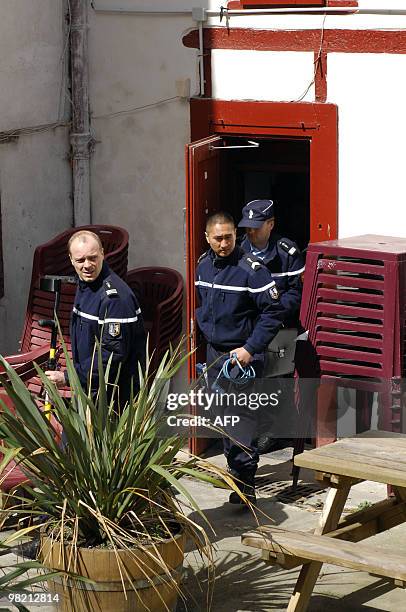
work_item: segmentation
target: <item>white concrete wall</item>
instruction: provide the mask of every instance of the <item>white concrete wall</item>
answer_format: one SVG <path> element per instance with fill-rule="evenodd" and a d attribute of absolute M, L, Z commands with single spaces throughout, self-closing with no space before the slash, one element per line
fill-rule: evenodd
<path fill-rule="evenodd" d="M 310 52 L 282 52 L 260 51 L 230 50 L 218 49 L 212 51 L 212 64 L 213 98 L 229 100 L 242 100 L 246 99 L 257 100 L 288 101 L 314 101 L 315 97 L 314 88 L 314 54 Z"/>
<path fill-rule="evenodd" d="M 130 233 L 130 267 L 150 265 L 166 265 L 185 272 L 183 234 L 185 197 L 184 146 L 190 139 L 190 121 L 188 99 L 177 99 L 159 103 L 178 94 L 177 81 L 181 85 L 191 81 L 191 95 L 196 94 L 197 51 L 183 47 L 182 36 L 196 25 L 190 16 L 146 16 L 131 14 L 118 15 L 90 13 L 90 94 L 93 129 L 97 142 L 91 169 L 93 222 L 122 224 Z M 126 2 L 128 6 L 143 7 L 141 2 Z M 102 1 L 97 6 L 115 3 Z M 192 6 L 193 2 L 185 0 L 184 5 Z M 152 1 L 147 6 L 158 5 Z"/>
<path fill-rule="evenodd" d="M 5 296 L 0 301 L 0 352 L 7 355 L 17 350 L 26 307 L 34 248 L 70 225 L 72 216 L 70 199 L 71 175 L 68 157 L 68 128 L 61 127 L 41 134 L 21 135 L 16 143 L 0 143 L 0 189 L 5 277 Z M 32 127 L 66 119 L 64 92 L 64 62 L 61 58 L 64 46 L 64 12 L 62 0 L 1 0 L 0 8 L 0 131 Z"/>
<path fill-rule="evenodd" d="M 406 68 L 406 55 L 328 53 L 328 102 L 337 104 L 339 115 L 339 235 L 343 237 L 365 233 L 381 233 L 387 235 L 406 236 L 406 228 L 399 222 L 406 204 L 404 185 L 404 162 L 403 145 L 406 135 L 404 112 L 406 105 L 406 87 L 403 76 Z M 299 99 L 313 79 L 313 53 L 223 50 L 216 50 L 212 53 L 213 97 L 225 99 L 251 99 L 277 101 L 294 101 Z M 269 29 L 339 28 L 344 29 L 386 29 L 406 27 L 406 16 L 369 15 L 335 16 L 272 16 L 230 17 L 230 26 Z M 359 8 L 406 9 L 406 0 L 360 0 Z M 316 95 L 312 84 L 302 101 L 314 101 Z M 212 0 L 210 8 L 217 9 L 221 3 Z M 218 18 L 209 20 L 213 26 L 220 26 Z"/>
<path fill-rule="evenodd" d="M 404 211 L 406 206 L 404 146 L 406 139 L 405 109 L 406 105 L 406 84 L 403 76 L 406 70 L 406 55 L 372 54 L 331 54 L 328 58 L 328 101 L 338 104 L 339 114 L 339 236 L 343 237 L 367 233 L 372 233 L 406 237 Z"/>
<path fill-rule="evenodd" d="M 223 99 L 286 101 L 314 101 L 315 96 L 313 81 L 314 75 L 314 54 L 310 52 L 284 52 L 233 50 L 218 49 L 212 52 L 213 97 Z M 333 29 L 377 29 L 406 28 L 406 15 L 281 15 L 276 13 L 272 15 L 260 15 L 230 16 L 229 25 L 233 28 L 244 28 L 278 30 Z M 406 9 L 406 0 L 359 0 L 359 7 L 374 9 Z M 208 26 L 227 28 L 225 18 L 220 23 L 220 17 L 209 17 Z M 219 10 L 224 1 L 211 0 L 208 9 Z M 345 81 L 340 81 L 339 86 L 345 88 Z M 331 73 L 328 77 L 330 83 Z"/>

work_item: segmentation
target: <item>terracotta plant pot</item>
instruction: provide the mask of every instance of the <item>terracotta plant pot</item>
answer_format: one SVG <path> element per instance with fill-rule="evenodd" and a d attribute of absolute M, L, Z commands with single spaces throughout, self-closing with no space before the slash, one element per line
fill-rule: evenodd
<path fill-rule="evenodd" d="M 57 577 L 48 582 L 50 591 L 59 596 L 58 610 L 66 612 L 139 612 L 147 610 L 154 612 L 162 612 L 167 609 L 173 611 L 176 606 L 184 556 L 185 536 L 181 532 L 172 539 L 164 540 L 156 546 L 156 550 L 151 546 L 147 548 L 156 557 L 160 555 L 164 563 L 170 570 L 171 580 L 161 567 L 143 551 L 135 549 L 134 556 L 123 550 L 116 551 L 109 549 L 85 548 L 77 548 L 77 564 L 75 568 L 72 563 L 68 565 L 72 549 L 70 545 L 63 545 L 43 534 L 41 540 L 41 560 L 46 568 L 59 569 L 67 569 L 96 582 L 92 584 L 65 577 Z M 117 553 L 126 571 L 121 578 L 117 557 Z"/>

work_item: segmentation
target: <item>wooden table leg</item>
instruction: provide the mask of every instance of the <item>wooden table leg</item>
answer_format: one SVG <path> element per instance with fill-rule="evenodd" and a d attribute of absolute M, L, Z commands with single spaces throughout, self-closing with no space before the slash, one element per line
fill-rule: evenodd
<path fill-rule="evenodd" d="M 321 535 L 330 531 L 336 529 L 347 499 L 352 483 L 350 480 L 343 480 L 337 488 L 330 488 L 322 512 L 319 523 L 314 532 L 317 535 Z M 314 562 L 303 565 L 296 584 L 287 609 L 288 612 L 305 612 L 308 606 L 311 595 L 323 564 L 318 562 Z"/>

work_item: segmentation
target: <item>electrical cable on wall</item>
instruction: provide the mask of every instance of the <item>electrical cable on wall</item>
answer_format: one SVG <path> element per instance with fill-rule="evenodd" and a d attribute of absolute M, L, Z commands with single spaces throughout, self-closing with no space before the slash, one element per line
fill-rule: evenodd
<path fill-rule="evenodd" d="M 67 122 L 58 121 L 53 123 L 39 125 L 20 128 L 16 128 L 11 130 L 5 131 L 0 131 L 0 143 L 10 141 L 17 138 L 22 135 L 30 135 L 38 133 L 42 133 L 54 130 L 60 127 L 70 127 L 71 123 L 67 121 Z"/>
<path fill-rule="evenodd" d="M 322 69 L 321 63 L 322 59 L 321 60 L 322 54 L 324 37 L 325 29 L 325 22 L 327 17 L 326 13 L 323 18 L 322 24 L 320 29 L 321 33 L 319 49 L 318 54 L 314 62 L 314 73 L 313 78 L 308 85 L 302 94 L 296 99 L 289 102 L 301 102 L 305 97 L 311 88 L 315 83 L 316 78 L 318 69 Z"/>
<path fill-rule="evenodd" d="M 9 141 L 22 135 L 30 135 L 38 133 L 42 133 L 53 130 L 60 127 L 71 127 L 71 121 L 62 122 L 64 121 L 58 121 L 52 123 L 13 129 L 11 130 L 0 132 L 0 143 Z M 107 118 L 129 114 L 158 106 L 165 103 L 180 99 L 184 99 L 181 95 L 172 97 L 156 101 L 152 103 L 141 106 L 105 114 L 92 116 L 92 119 L 98 119 Z"/>
<path fill-rule="evenodd" d="M 91 115 L 91 119 L 99 119 L 112 117 L 129 114 L 150 108 L 158 106 L 162 104 L 176 100 L 185 99 L 181 96 L 172 96 L 174 97 L 167 98 L 151 103 L 141 106 L 122 110 L 104 114 L 100 115 Z"/>

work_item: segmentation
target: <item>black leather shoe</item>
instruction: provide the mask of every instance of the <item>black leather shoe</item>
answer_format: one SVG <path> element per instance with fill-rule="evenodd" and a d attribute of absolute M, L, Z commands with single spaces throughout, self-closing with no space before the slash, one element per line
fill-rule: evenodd
<path fill-rule="evenodd" d="M 261 455 L 283 449 L 290 446 L 293 446 L 293 442 L 291 439 L 279 438 L 274 438 L 269 434 L 261 434 L 256 441 L 256 445 L 258 449 L 258 453 Z"/>
<path fill-rule="evenodd" d="M 233 475 L 235 479 L 235 483 L 242 493 L 252 505 L 256 504 L 255 483 L 255 472 L 249 471 L 238 474 L 240 475 L 234 474 Z M 231 504 L 242 505 L 247 505 L 237 492 L 233 491 L 229 497 L 229 501 Z"/>

